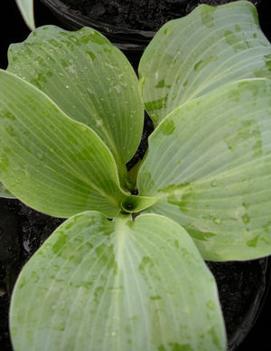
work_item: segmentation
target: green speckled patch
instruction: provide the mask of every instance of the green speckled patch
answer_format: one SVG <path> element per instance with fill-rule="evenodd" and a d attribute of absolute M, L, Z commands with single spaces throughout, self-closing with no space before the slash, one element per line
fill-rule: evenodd
<path fill-rule="evenodd" d="M 59 237 L 58 238 L 54 243 L 52 247 L 53 252 L 56 254 L 58 254 L 60 250 L 62 250 L 67 241 L 67 235 L 63 234 L 65 233 L 60 233 Z"/>
<path fill-rule="evenodd" d="M 165 105 L 167 100 L 167 96 L 151 101 L 145 102 L 145 106 L 147 110 L 152 111 L 158 110 L 162 109 Z"/>
<path fill-rule="evenodd" d="M 187 229 L 190 235 L 194 238 L 201 241 L 207 241 L 211 238 L 215 237 L 217 235 L 214 233 L 209 232 L 205 232 L 198 230 L 189 228 Z"/>
<path fill-rule="evenodd" d="M 156 88 L 160 89 L 158 88 L 166 88 L 164 87 L 170 88 L 170 85 L 166 84 L 165 80 L 161 80 L 157 83 Z"/>
<path fill-rule="evenodd" d="M 160 130 L 163 135 L 169 135 L 173 134 L 173 131 L 174 133 L 176 126 L 175 128 L 175 124 L 174 121 L 170 120 L 165 120 L 162 124 L 159 130 Z"/>
<path fill-rule="evenodd" d="M 208 6 L 204 5 L 200 7 L 200 14 L 202 25 L 207 27 L 208 28 L 213 28 L 215 25 L 215 14 L 216 8 L 212 6 Z"/>
<path fill-rule="evenodd" d="M 248 247 L 255 248 L 257 245 L 260 238 L 260 236 L 256 236 L 256 237 L 248 241 L 247 242 Z"/>
<path fill-rule="evenodd" d="M 247 42 L 243 40 L 241 40 L 239 36 L 233 31 L 228 30 L 224 32 L 225 42 L 229 45 L 233 47 L 234 49 L 239 50 L 244 50 L 248 48 L 249 47 Z"/>
<path fill-rule="evenodd" d="M 271 54 L 269 54 L 264 57 L 265 61 L 265 64 L 268 70 L 271 71 Z"/>

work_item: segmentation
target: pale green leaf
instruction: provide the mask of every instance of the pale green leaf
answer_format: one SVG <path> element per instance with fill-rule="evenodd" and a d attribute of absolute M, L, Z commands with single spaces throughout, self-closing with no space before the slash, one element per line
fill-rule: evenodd
<path fill-rule="evenodd" d="M 93 29 L 89 28 L 84 28 L 78 31 L 70 32 L 54 26 L 45 26 L 38 29 L 32 33 L 25 42 L 11 46 L 9 52 L 9 63 L 8 70 L 35 85 L 53 99 L 66 114 L 72 118 L 88 125 L 103 139 L 112 152 L 123 175 L 126 171 L 125 165 L 133 156 L 140 142 L 143 128 L 144 108 L 139 93 L 137 77 L 127 58 L 102 35 Z"/>
<path fill-rule="evenodd" d="M 11 303 L 10 320 L 12 340 L 15 351 L 35 350 L 66 351 L 109 351 L 220 351 L 225 350 L 225 334 L 222 316 L 220 309 L 215 281 L 187 233 L 176 223 L 164 217 L 156 215 L 140 215 L 133 222 L 128 216 L 110 221 L 97 212 L 85 212 L 70 219 L 55 231 L 24 268 L 16 284 Z"/>
<path fill-rule="evenodd" d="M 256 8 L 249 1 L 238 1 L 216 7 L 205 5 L 200 5 L 189 15 L 183 18 L 171 21 L 166 24 L 160 29 L 143 54 L 139 67 L 139 71 L 143 96 L 146 108 L 155 123 L 162 120 L 165 116 L 181 104 L 194 98 L 202 95 L 228 82 L 249 78 L 260 77 L 271 77 L 271 48 L 270 44 L 261 31 L 259 26 Z"/>
<path fill-rule="evenodd" d="M 227 260 L 244 260 L 257 258 L 271 254 L 271 90 L 271 81 L 266 79 L 253 79 L 232 83 L 209 94 L 182 105 L 163 120 L 149 140 L 149 152 L 139 172 L 138 186 L 140 195 L 159 197 L 159 201 L 149 210 L 153 212 L 166 215 L 183 225 L 191 235 L 205 259 L 222 261 Z"/>
<path fill-rule="evenodd" d="M 0 181 L 0 198 L 13 198 L 15 197 L 11 194 L 10 193 L 4 186 Z"/>
<path fill-rule="evenodd" d="M 69 118 L 43 93 L 33 86 L 12 74 L 5 71 L 0 71 L 0 179 L 7 188 L 19 199 L 35 209 L 53 216 L 62 217 L 67 217 L 85 210 L 94 210 L 98 209 L 109 216 L 116 215 L 119 211 L 121 202 L 124 197 L 119 184 L 116 164 L 110 151 L 96 133 L 87 126 Z"/>
<path fill-rule="evenodd" d="M 16 2 L 25 21 L 28 27 L 32 30 L 34 30 L 35 26 L 34 17 L 34 7 L 33 0 L 16 0 Z"/>

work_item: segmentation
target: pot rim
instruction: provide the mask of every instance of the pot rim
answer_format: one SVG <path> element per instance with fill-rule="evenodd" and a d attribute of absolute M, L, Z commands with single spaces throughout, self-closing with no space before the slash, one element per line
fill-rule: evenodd
<path fill-rule="evenodd" d="M 252 304 L 245 317 L 242 323 L 237 330 L 234 336 L 232 337 L 228 346 L 229 347 L 229 351 L 233 351 L 237 349 L 242 343 L 250 333 L 257 322 L 262 312 L 266 302 L 269 297 L 270 299 L 271 287 L 271 257 L 262 257 L 262 263 L 263 279 L 262 284 L 258 287 L 258 291 L 257 295 L 254 299 L 254 303 Z"/>
<path fill-rule="evenodd" d="M 78 29 L 84 26 L 91 27 L 99 31 L 106 36 L 121 49 L 127 52 L 136 52 L 134 53 L 142 52 L 157 32 L 158 31 L 133 29 L 107 23 L 103 21 L 97 20 L 93 17 L 83 15 L 80 11 L 74 10 L 64 3 L 63 0 L 41 0 L 39 1 L 48 7 L 51 11 L 60 21 L 64 25 L 66 24 L 69 29 Z M 255 7 L 264 1 L 262 0 L 255 0 Z"/>
<path fill-rule="evenodd" d="M 117 38 L 118 46 L 122 47 L 126 50 L 134 50 L 136 51 L 143 50 L 148 42 L 152 39 L 156 32 L 154 31 L 140 30 L 127 28 L 106 23 L 106 22 L 95 20 L 95 18 L 86 16 L 82 14 L 78 11 L 72 9 L 68 6 L 61 0 L 40 0 L 43 4 L 49 8 L 61 21 L 70 25 L 74 29 L 81 28 L 79 27 L 86 26 L 93 27 L 109 37 L 114 37 L 114 43 Z"/>

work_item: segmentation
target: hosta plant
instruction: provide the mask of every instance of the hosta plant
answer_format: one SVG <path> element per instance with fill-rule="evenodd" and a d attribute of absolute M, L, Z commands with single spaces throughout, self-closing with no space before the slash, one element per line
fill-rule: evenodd
<path fill-rule="evenodd" d="M 221 351 L 226 349 L 225 330 L 215 282 L 204 261 L 249 260 L 271 254 L 271 80 L 271 47 L 259 27 L 256 10 L 249 2 L 241 1 L 218 7 L 200 6 L 185 18 L 170 21 L 160 29 L 143 54 L 139 67 L 139 80 L 124 55 L 97 31 L 86 27 L 73 33 L 53 26 L 41 27 L 33 32 L 25 42 L 10 46 L 8 71 L 0 71 L 0 178 L 3 184 L 2 193 L 6 191 L 38 211 L 57 217 L 68 218 L 50 237 L 24 267 L 14 289 L 10 312 L 10 328 L 14 351 L 108 351 Z M 144 105 L 156 128 L 149 139 L 149 148 L 142 163 L 127 173 L 126 165 L 136 152 L 142 136 Z"/>

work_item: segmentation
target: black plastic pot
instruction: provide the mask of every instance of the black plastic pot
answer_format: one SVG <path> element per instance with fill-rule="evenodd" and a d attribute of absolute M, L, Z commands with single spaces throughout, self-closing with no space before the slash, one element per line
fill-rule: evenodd
<path fill-rule="evenodd" d="M 155 33 L 155 30 L 132 28 L 124 24 L 116 25 L 110 20 L 102 19 L 98 18 L 91 14 L 88 15 L 79 10 L 73 8 L 66 4 L 70 2 L 60 0 L 39 0 L 50 9 L 64 26 L 70 29 L 75 29 L 84 26 L 92 27 L 98 30 L 104 34 L 123 50 L 130 52 L 142 52 Z M 227 0 L 161 0 L 162 4 L 167 1 L 168 5 L 176 3 L 173 8 L 174 11 L 171 16 L 165 17 L 164 23 L 167 19 L 181 17 L 189 13 L 196 7 L 198 3 L 202 3 L 217 4 L 230 2 Z M 248 0 L 258 5 L 264 0 Z M 117 4 L 120 2 L 108 0 L 109 3 Z M 155 3 L 155 0 L 144 0 L 148 3 L 152 2 Z"/>
<path fill-rule="evenodd" d="M 73 30 L 84 26 L 88 26 L 96 29 L 106 36 L 132 59 L 135 68 L 137 66 L 143 51 L 151 39 L 152 39 L 156 31 L 150 30 L 145 30 L 134 28 L 130 28 L 126 26 L 116 25 L 106 21 L 90 15 L 88 16 L 77 10 L 76 10 L 65 4 L 65 1 L 61 0 L 38 0 L 39 2 L 47 7 L 64 28 Z M 189 13 L 196 7 L 198 3 L 206 3 L 213 4 L 226 3 L 232 1 L 238 1 L 236 0 L 178 0 L 180 4 L 180 11 L 176 13 L 171 17 L 181 17 Z M 269 0 L 249 0 L 257 6 L 260 13 L 264 12 L 264 8 Z M 119 1 L 107 0 L 116 3 Z M 147 2 L 151 0 L 146 0 Z"/>
<path fill-rule="evenodd" d="M 39 0 L 44 4 L 53 12 L 62 24 L 66 27 L 70 29 L 75 29 L 79 28 L 83 26 L 87 26 L 92 27 L 98 30 L 104 34 L 115 43 L 119 46 L 126 50 L 131 51 L 142 51 L 154 35 L 154 31 L 147 31 L 134 29 L 124 28 L 100 21 L 94 18 L 88 17 L 77 11 L 73 10 L 62 1 L 60 0 Z"/>
<path fill-rule="evenodd" d="M 23 265 L 50 234 L 61 222 L 61 220 L 39 214 L 15 200 L 8 200 L 0 199 L 0 351 L 12 351 L 8 333 L 8 307 L 13 285 L 20 270 Z M 255 323 L 268 295 L 271 276 L 271 264 L 268 258 L 249 262 L 213 263 L 209 265 L 216 278 L 229 338 L 229 350 L 239 351 L 244 339 Z M 5 30 L 6 36 L 3 43 L 21 41 L 28 33 L 13 5 L 12 10 L 9 15 L 12 25 Z M 58 24 L 61 22 L 52 17 L 40 3 L 37 7 L 37 24 L 53 23 Z M 141 43 L 141 47 L 133 42 L 133 34 L 130 35 L 131 43 L 122 43 L 128 50 L 128 56 L 136 67 L 134 56 L 129 54 L 133 48 L 142 49 L 151 37 L 145 38 L 145 44 Z M 270 18 L 263 5 L 267 1 L 262 1 L 260 10 L 261 22 L 264 28 Z M 145 140 L 152 127 L 147 120 L 145 127 Z M 111 32 L 111 39 L 115 38 L 114 42 L 120 42 L 118 34 Z M 268 351 L 271 347 L 261 344 L 259 351 Z M 44 3 L 62 3 L 58 0 L 40 0 Z M 137 156 L 141 158 L 147 143 L 145 142 Z M 5 63 L 4 51 L 1 51 L 1 62 Z M 74 27 L 70 23 L 69 28 L 77 28 L 83 25 L 77 23 Z M 129 40 L 129 35 L 125 32 L 125 37 L 120 37 Z M 4 20 L 5 16 L 3 11 L 0 15 Z M 59 16 L 63 17 L 59 8 Z M 0 37 L 0 49 L 2 42 Z"/>

